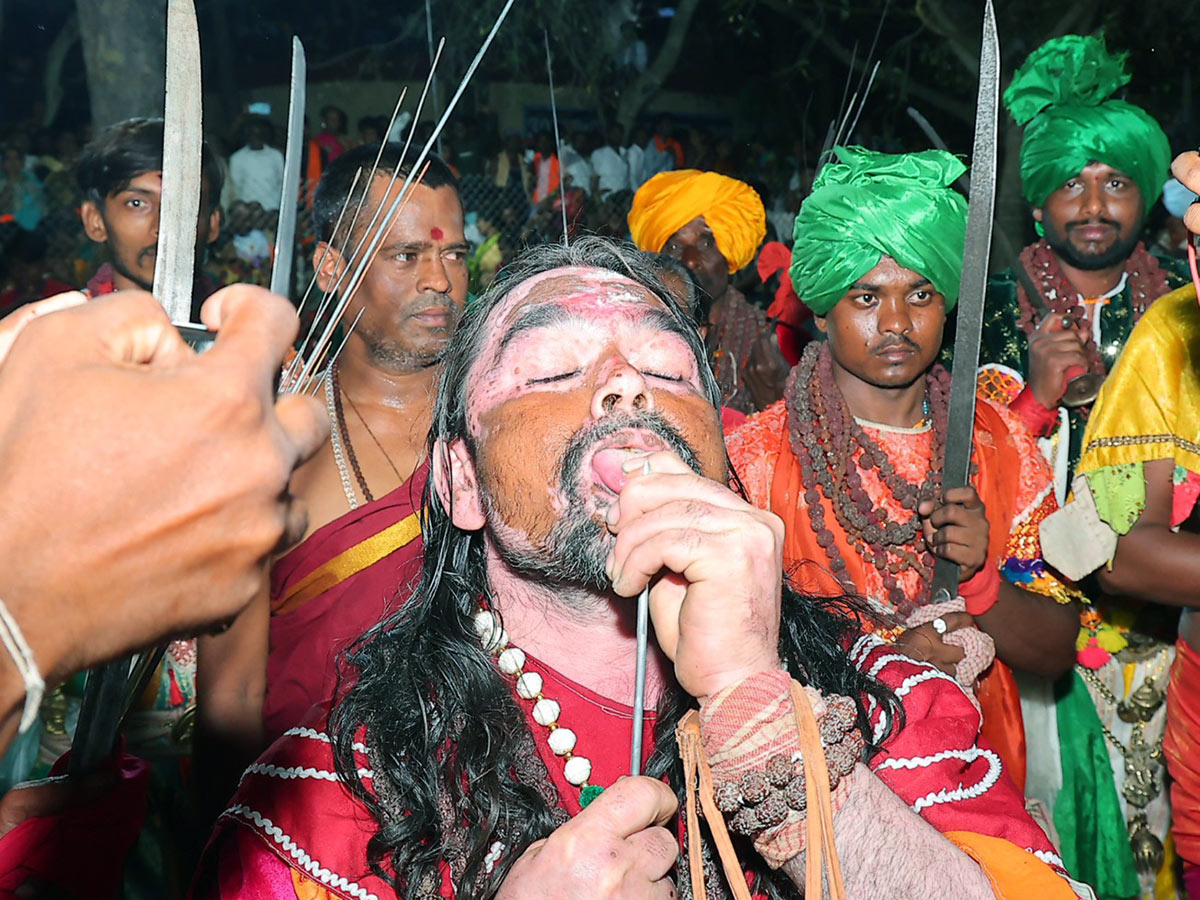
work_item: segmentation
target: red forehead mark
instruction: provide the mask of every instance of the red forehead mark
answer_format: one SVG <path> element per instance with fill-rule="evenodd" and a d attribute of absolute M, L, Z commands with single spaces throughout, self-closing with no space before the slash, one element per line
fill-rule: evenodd
<path fill-rule="evenodd" d="M 433 240 L 440 240 L 444 237 L 444 233 L 442 229 L 435 226 L 430 230 L 430 235 Z"/>

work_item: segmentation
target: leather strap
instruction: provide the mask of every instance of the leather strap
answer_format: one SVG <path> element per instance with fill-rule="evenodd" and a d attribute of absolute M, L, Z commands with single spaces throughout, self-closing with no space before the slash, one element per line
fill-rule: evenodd
<path fill-rule="evenodd" d="M 834 838 L 833 812 L 828 770 L 818 725 L 804 688 L 792 680 L 791 695 L 796 726 L 800 736 L 807 798 L 805 880 L 805 896 L 813 899 L 827 896 L 832 900 L 847 900 Z M 716 805 L 712 772 L 703 748 L 698 712 L 692 709 L 683 717 L 675 730 L 685 778 L 686 827 L 692 838 L 687 842 L 693 895 L 698 900 L 707 900 L 699 835 L 699 815 L 697 799 L 709 825 L 727 881 L 736 900 L 751 900 L 751 893 L 722 815 Z M 828 895 L 822 891 L 827 880 Z"/>

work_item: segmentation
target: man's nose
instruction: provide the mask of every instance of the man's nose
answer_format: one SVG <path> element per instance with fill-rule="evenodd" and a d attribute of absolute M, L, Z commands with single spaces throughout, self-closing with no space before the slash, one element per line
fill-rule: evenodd
<path fill-rule="evenodd" d="M 694 271 L 702 265 L 702 257 L 699 251 L 693 247 L 686 247 L 683 251 L 681 260 L 688 269 Z"/>
<path fill-rule="evenodd" d="M 421 261 L 418 268 L 418 279 L 417 288 L 419 293 L 431 292 L 445 294 L 450 292 L 450 282 L 444 259 L 440 254 L 435 254 L 430 258 Z"/>
<path fill-rule="evenodd" d="M 878 321 L 878 331 L 885 334 L 906 334 L 912 330 L 912 319 L 908 304 L 905 300 L 892 300 L 881 300 Z"/>
<path fill-rule="evenodd" d="M 1085 181 L 1081 207 L 1081 217 L 1092 218 L 1100 216 L 1107 212 L 1106 197 L 1101 181 Z"/>
<path fill-rule="evenodd" d="M 651 412 L 655 407 L 642 373 L 623 359 L 612 362 L 597 388 L 592 401 L 591 412 L 596 420 L 617 412 Z"/>

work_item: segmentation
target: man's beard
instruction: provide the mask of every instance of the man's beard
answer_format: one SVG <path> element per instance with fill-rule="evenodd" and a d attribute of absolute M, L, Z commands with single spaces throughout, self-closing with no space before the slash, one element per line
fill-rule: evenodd
<path fill-rule="evenodd" d="M 1117 235 L 1112 245 L 1106 250 L 1096 253 L 1084 253 L 1069 241 L 1068 235 L 1072 228 L 1086 224 L 1084 221 L 1069 222 L 1061 231 L 1048 220 L 1043 221 L 1046 241 L 1057 256 L 1067 264 L 1082 271 L 1096 271 L 1108 268 L 1125 261 L 1130 255 L 1138 243 L 1142 226 L 1141 221 L 1125 235 L 1121 234 L 1120 223 L 1110 219 L 1097 219 L 1098 223 L 1110 226 L 1116 229 Z"/>
<path fill-rule="evenodd" d="M 703 474 L 697 454 L 678 431 L 656 412 L 609 416 L 575 434 L 564 453 L 560 468 L 560 490 L 567 503 L 567 511 L 555 523 L 546 537 L 542 548 L 514 547 L 508 545 L 496 529 L 490 529 L 497 551 L 503 561 L 514 571 L 557 585 L 566 585 L 600 591 L 607 590 L 612 586 L 606 572 L 606 561 L 614 539 L 602 522 L 598 522 L 589 511 L 580 477 L 584 458 L 598 442 L 624 429 L 642 429 L 658 436 L 697 474 Z M 488 520 L 501 521 L 493 499 L 485 490 L 483 497 Z"/>
<path fill-rule="evenodd" d="M 152 291 L 153 287 L 152 283 L 146 281 L 140 276 L 135 274 L 126 267 L 116 252 L 110 252 L 110 261 L 115 271 L 145 291 Z M 156 254 L 157 245 L 143 249 L 138 255 L 137 261 L 140 266 L 148 257 L 152 262 Z"/>
<path fill-rule="evenodd" d="M 380 368 L 403 371 L 426 368 L 437 363 L 445 345 L 444 341 L 434 349 L 414 349 L 395 340 L 389 335 L 381 336 L 364 330 L 360 333 L 370 357 Z M 461 317 L 461 310 L 448 294 L 429 294 L 412 310 L 405 313 L 405 319 L 432 310 L 445 311 L 449 317 L 446 329 L 446 341 L 452 336 Z M 403 319 L 397 328 L 402 329 L 407 325 Z"/>

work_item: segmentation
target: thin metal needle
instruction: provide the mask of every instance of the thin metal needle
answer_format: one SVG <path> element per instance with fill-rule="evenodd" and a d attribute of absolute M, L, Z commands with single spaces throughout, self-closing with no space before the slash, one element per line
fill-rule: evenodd
<path fill-rule="evenodd" d="M 648 610 L 649 588 L 647 585 L 638 596 L 636 631 L 637 648 L 636 653 L 635 686 L 630 773 L 635 776 L 641 774 L 643 738 L 644 703 L 648 636 Z"/>
<path fill-rule="evenodd" d="M 646 670 L 648 638 L 648 618 L 649 584 L 640 593 L 638 599 L 636 625 L 636 645 L 635 690 L 632 729 L 630 774 L 634 776 L 641 775 L 642 759 Z M 647 458 L 643 463 L 642 472 L 644 476 L 650 474 L 651 468 Z"/>

